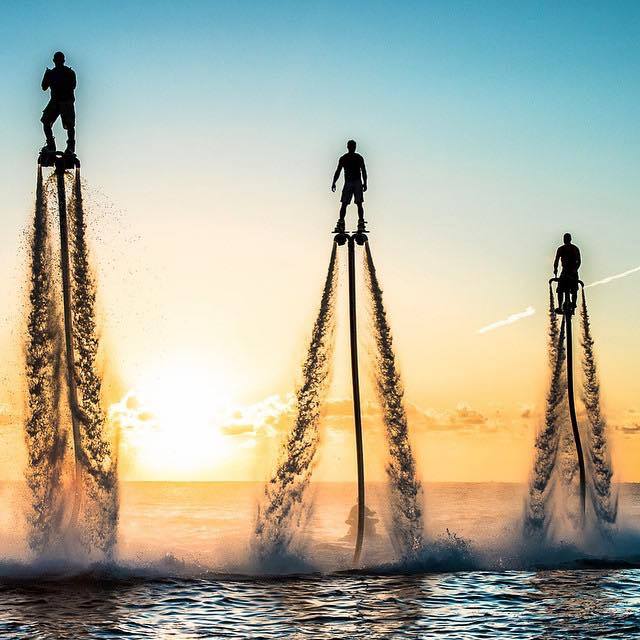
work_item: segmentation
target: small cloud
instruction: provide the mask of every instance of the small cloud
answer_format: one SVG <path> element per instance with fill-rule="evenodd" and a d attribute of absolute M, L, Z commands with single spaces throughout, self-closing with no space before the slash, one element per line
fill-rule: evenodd
<path fill-rule="evenodd" d="M 4 427 L 13 426 L 19 421 L 14 415 L 8 414 L 0 413 L 0 427 Z"/>
<path fill-rule="evenodd" d="M 481 425 L 487 423 L 487 418 L 479 412 L 472 409 L 467 404 L 460 404 L 456 409 L 454 414 L 450 418 L 450 422 L 461 422 L 466 425 Z"/>
<path fill-rule="evenodd" d="M 247 435 L 249 434 L 254 435 L 255 433 L 255 426 L 252 424 L 247 424 L 235 423 L 235 424 L 222 425 L 220 429 L 223 434 L 228 436 Z"/>
<path fill-rule="evenodd" d="M 351 399 L 333 399 L 335 400 L 330 400 L 326 403 L 324 411 L 327 416 L 336 417 L 351 417 L 353 414 L 353 404 Z M 366 403 L 363 407 L 363 413 L 367 413 L 367 409 L 371 410 L 371 403 Z"/>
<path fill-rule="evenodd" d="M 14 414 L 8 404 L 0 404 L 0 427 L 4 427 L 13 426 L 17 424 L 20 420 L 19 416 Z"/>
<path fill-rule="evenodd" d="M 620 425 L 615 427 L 616 430 L 621 432 L 627 435 L 631 435 L 633 434 L 640 433 L 640 423 L 632 423 L 634 424 Z"/>
<path fill-rule="evenodd" d="M 111 405 L 108 410 L 108 416 L 109 422 L 124 432 L 131 432 L 140 430 L 141 428 L 148 429 L 153 429 L 157 428 L 156 417 L 153 413 L 143 406 L 135 392 L 130 391 L 118 402 Z"/>
<path fill-rule="evenodd" d="M 534 407 L 531 405 L 523 405 L 521 408 L 520 413 L 520 417 L 524 419 L 528 419 L 533 416 Z"/>
<path fill-rule="evenodd" d="M 273 437 L 287 430 L 290 426 L 294 418 L 295 398 L 290 394 L 283 399 L 278 395 L 270 396 L 260 402 L 240 408 L 236 408 L 225 417 L 220 425 L 220 429 L 223 434 L 229 436 L 255 437 L 259 435 Z"/>

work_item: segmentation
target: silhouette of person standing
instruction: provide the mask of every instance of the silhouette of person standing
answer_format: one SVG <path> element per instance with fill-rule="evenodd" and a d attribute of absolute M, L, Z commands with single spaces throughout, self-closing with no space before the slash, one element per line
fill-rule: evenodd
<path fill-rule="evenodd" d="M 347 145 L 348 152 L 340 157 L 333 179 L 331 188 L 332 192 L 336 192 L 336 183 L 342 170 L 344 170 L 344 184 L 341 196 L 341 205 L 338 221 L 334 233 L 345 232 L 345 223 L 346 209 L 353 199 L 358 207 L 358 232 L 364 232 L 366 223 L 364 219 L 363 194 L 367 189 L 367 173 L 363 157 L 356 152 L 356 144 L 355 140 L 348 140 Z"/>
<path fill-rule="evenodd" d="M 570 233 L 565 233 L 563 238 L 564 244 L 558 248 L 556 254 L 554 262 L 554 276 L 557 277 L 559 262 L 562 266 L 562 270 L 558 282 L 557 292 L 558 298 L 558 307 L 555 313 L 563 313 L 563 301 L 565 294 L 567 297 L 567 302 L 571 301 L 572 309 L 575 311 L 579 284 L 579 278 L 578 271 L 581 265 L 581 256 L 579 248 L 572 243 L 572 237 Z"/>
<path fill-rule="evenodd" d="M 51 153 L 56 151 L 56 146 L 53 134 L 52 127 L 56 120 L 60 115 L 63 127 L 67 131 L 68 137 L 65 153 L 75 154 L 75 101 L 76 75 L 74 71 L 65 65 L 65 55 L 61 52 L 56 52 L 53 57 L 54 69 L 47 68 L 42 79 L 42 91 L 50 90 L 50 100 L 43 111 L 41 120 L 46 138 L 46 145 L 42 150 Z"/>

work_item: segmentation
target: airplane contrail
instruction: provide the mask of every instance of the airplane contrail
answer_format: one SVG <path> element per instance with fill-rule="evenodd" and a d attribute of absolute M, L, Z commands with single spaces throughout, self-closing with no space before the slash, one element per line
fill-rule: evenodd
<path fill-rule="evenodd" d="M 600 285 L 609 283 L 610 282 L 627 276 L 640 271 L 640 265 L 624 272 L 602 279 L 584 286 L 585 288 L 589 288 Z"/>
<path fill-rule="evenodd" d="M 529 305 L 524 311 L 516 313 L 510 315 L 505 319 L 495 322 L 479 329 L 478 332 L 479 334 L 483 334 L 487 332 L 513 323 L 521 319 L 531 316 L 535 314 L 535 308 Z"/>
<path fill-rule="evenodd" d="M 482 334 L 504 326 L 506 326 L 524 318 L 529 317 L 535 314 L 535 310 L 532 306 L 528 306 L 524 311 L 510 315 L 505 319 L 495 322 L 479 329 L 477 333 Z M 615 280 L 623 278 L 638 272 L 640 272 L 640 266 L 628 270 L 585 285 L 585 289 L 609 283 Z"/>

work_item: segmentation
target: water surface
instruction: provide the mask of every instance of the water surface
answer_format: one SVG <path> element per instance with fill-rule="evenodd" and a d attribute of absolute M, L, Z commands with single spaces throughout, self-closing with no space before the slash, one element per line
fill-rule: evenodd
<path fill-rule="evenodd" d="M 620 530 L 607 544 L 571 541 L 549 548 L 522 547 L 517 532 L 525 487 L 506 484 L 461 484 L 427 485 L 428 538 L 441 540 L 412 566 L 397 566 L 385 529 L 385 495 L 382 486 L 369 485 L 369 495 L 378 519 L 376 536 L 368 542 L 363 571 L 350 572 L 349 560 L 352 548 L 347 521 L 356 488 L 349 485 L 326 484 L 315 488 L 315 499 L 298 557 L 281 559 L 275 569 L 303 571 L 296 575 L 264 575 L 275 568 L 255 566 L 248 545 L 260 486 L 242 483 L 124 484 L 119 555 L 114 563 L 84 565 L 64 557 L 32 561 L 20 541 L 18 491 L 4 487 L 0 495 L 8 505 L 1 522 L 4 559 L 0 568 L 0 637 L 21 639 L 144 638 L 496 638 L 632 637 L 640 632 L 640 554 L 634 523 L 640 516 L 640 486 L 622 486 Z M 447 528 L 465 543 L 460 547 L 448 545 Z"/>

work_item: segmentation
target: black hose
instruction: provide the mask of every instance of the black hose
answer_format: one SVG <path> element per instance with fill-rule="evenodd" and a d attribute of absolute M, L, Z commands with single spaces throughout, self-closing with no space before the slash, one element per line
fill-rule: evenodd
<path fill-rule="evenodd" d="M 358 362 L 356 284 L 355 267 L 355 242 L 354 237 L 350 235 L 348 243 L 349 308 L 350 332 L 351 362 L 353 398 L 357 465 L 358 491 L 358 521 L 356 543 L 353 562 L 357 566 L 361 554 L 364 534 L 365 504 L 364 460 L 359 379 Z"/>

